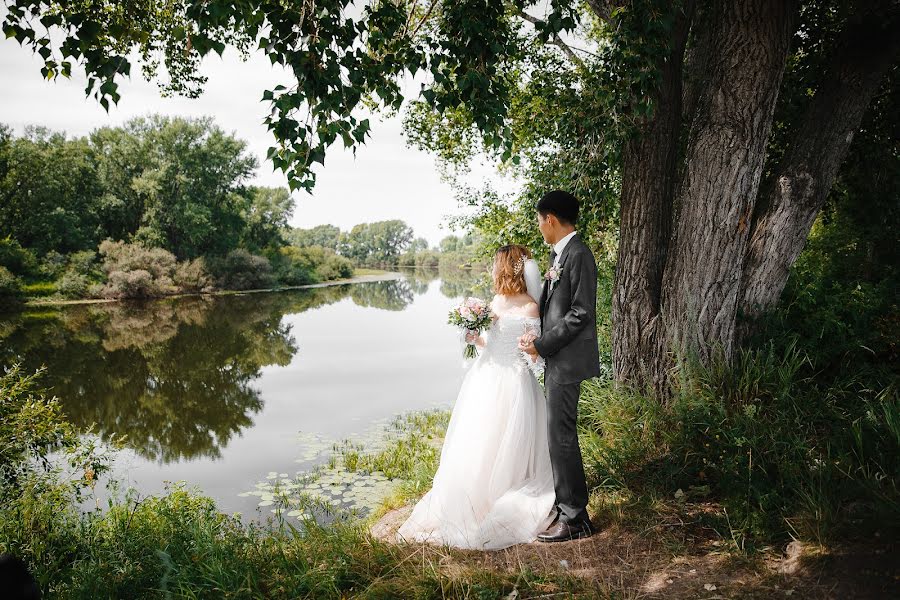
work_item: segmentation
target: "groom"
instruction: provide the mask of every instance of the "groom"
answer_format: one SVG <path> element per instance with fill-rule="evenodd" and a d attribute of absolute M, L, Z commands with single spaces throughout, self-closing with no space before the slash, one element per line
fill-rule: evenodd
<path fill-rule="evenodd" d="M 526 335 L 519 339 L 519 348 L 535 357 L 539 355 L 545 359 L 545 387 L 548 405 L 548 440 L 555 487 L 557 517 L 547 531 L 537 537 L 546 543 L 590 536 L 594 531 L 586 510 L 588 494 L 576 427 L 581 381 L 600 375 L 596 319 L 597 266 L 593 254 L 575 230 L 579 207 L 577 199 L 567 192 L 556 190 L 548 193 L 537 204 L 538 224 L 544 240 L 553 247 L 550 256 L 550 267 L 545 275 L 539 308 L 542 334 L 536 338 Z"/>

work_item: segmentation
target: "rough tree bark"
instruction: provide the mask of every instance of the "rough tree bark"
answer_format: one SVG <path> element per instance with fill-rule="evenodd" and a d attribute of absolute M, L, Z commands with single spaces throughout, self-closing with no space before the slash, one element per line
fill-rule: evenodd
<path fill-rule="evenodd" d="M 790 269 L 804 247 L 813 222 L 820 211 L 849 148 L 854 132 L 858 130 L 866 109 L 884 77 L 900 52 L 900 22 L 895 4 L 891 15 L 877 10 L 864 16 L 858 21 L 847 25 L 836 47 L 830 68 L 795 133 L 771 189 L 761 200 L 753 226 L 743 277 L 742 313 L 753 316 L 775 307 L 787 281 Z"/>
<path fill-rule="evenodd" d="M 618 380 L 651 385 L 656 388 L 662 384 L 655 366 L 663 358 L 655 355 L 661 346 L 658 337 L 660 331 L 659 304 L 663 269 L 666 259 L 676 175 L 676 157 L 681 120 L 681 102 L 682 60 L 693 11 L 693 2 L 688 2 L 676 20 L 669 53 L 659 66 L 662 76 L 656 110 L 639 136 L 626 143 L 623 154 L 623 181 L 620 202 L 620 237 L 612 303 L 613 342 L 612 355 L 614 372 Z"/>
<path fill-rule="evenodd" d="M 719 350 L 728 358 L 734 349 L 737 312 L 740 298 L 742 269 L 749 239 L 750 220 L 762 172 L 767 142 L 796 14 L 796 2 L 780 0 L 727 0 L 717 15 L 707 66 L 707 82 L 699 95 L 685 154 L 685 171 L 677 194 L 674 233 L 663 277 L 661 311 L 665 335 L 660 338 L 665 350 L 681 354 L 694 353 L 705 363 Z M 670 363 L 664 359 L 656 369 L 666 370 Z"/>

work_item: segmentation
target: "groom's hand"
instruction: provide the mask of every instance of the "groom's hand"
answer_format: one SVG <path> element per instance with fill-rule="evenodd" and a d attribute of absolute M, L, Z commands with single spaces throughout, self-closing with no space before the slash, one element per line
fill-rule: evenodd
<path fill-rule="evenodd" d="M 537 359 L 539 355 L 533 343 L 535 338 L 534 334 L 525 334 L 519 338 L 518 345 L 519 349 L 530 355 L 534 361 Z"/>

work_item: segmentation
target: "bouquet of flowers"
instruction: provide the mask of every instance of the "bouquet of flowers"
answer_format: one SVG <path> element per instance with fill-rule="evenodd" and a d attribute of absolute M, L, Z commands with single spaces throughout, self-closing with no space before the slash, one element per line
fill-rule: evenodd
<path fill-rule="evenodd" d="M 479 334 L 491 326 L 493 319 L 493 314 L 488 304 L 479 298 L 466 297 L 463 302 L 449 313 L 449 323 L 472 333 Z M 467 343 L 464 350 L 464 358 L 475 358 L 478 354 L 476 346 L 471 343 Z"/>

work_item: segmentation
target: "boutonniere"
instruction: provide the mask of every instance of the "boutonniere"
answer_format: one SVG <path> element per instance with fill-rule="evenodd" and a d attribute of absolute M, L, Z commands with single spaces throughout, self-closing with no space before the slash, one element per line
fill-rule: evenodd
<path fill-rule="evenodd" d="M 551 289 L 558 281 L 562 271 L 562 267 L 553 266 L 544 274 L 544 279 L 550 283 Z"/>

